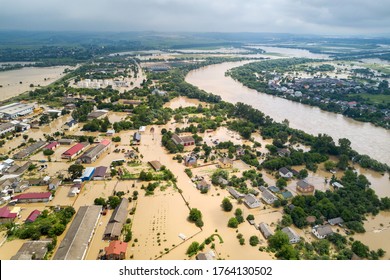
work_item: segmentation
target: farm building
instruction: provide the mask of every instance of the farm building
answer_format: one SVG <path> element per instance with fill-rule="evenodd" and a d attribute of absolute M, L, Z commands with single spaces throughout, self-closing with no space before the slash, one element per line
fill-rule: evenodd
<path fill-rule="evenodd" d="M 51 201 L 53 197 L 52 196 L 51 192 L 47 192 L 35 193 L 31 192 L 33 193 L 25 193 L 17 195 L 12 198 L 15 200 L 17 200 L 17 203 L 32 203 L 43 202 L 47 202 Z"/>

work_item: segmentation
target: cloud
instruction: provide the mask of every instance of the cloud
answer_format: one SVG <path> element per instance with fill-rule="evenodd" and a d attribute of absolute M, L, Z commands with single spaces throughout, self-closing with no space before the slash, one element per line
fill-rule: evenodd
<path fill-rule="evenodd" d="M 146 30 L 163 31 L 191 31 L 212 32 L 216 31 L 229 32 L 228 31 L 309 33 L 316 34 L 356 34 L 363 33 L 368 34 L 387 33 L 390 26 L 390 2 L 386 0 L 367 1 L 359 0 L 261 0 L 144 0 L 33 0 L 3 0 L 2 7 L 0 11 L 0 29 L 47 30 L 117 31 L 142 31 Z"/>

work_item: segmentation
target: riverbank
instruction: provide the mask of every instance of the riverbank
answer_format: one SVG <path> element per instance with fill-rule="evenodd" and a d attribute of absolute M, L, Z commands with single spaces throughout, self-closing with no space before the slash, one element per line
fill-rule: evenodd
<path fill-rule="evenodd" d="M 190 71 L 185 80 L 189 83 L 203 90 L 220 96 L 224 100 L 231 103 L 241 102 L 261 111 L 278 122 L 288 119 L 290 127 L 302 130 L 310 134 L 315 135 L 322 133 L 329 135 L 336 141 L 341 138 L 347 138 L 352 142 L 351 147 L 361 154 L 366 154 L 375 159 L 385 163 L 390 164 L 390 146 L 388 142 L 390 138 L 390 131 L 380 128 L 368 123 L 362 123 L 343 116 L 339 114 L 327 112 L 317 108 L 258 92 L 242 85 L 242 84 L 225 75 L 228 70 L 250 63 L 250 61 L 243 61 L 239 62 L 230 62 L 207 66 L 196 70 Z"/>

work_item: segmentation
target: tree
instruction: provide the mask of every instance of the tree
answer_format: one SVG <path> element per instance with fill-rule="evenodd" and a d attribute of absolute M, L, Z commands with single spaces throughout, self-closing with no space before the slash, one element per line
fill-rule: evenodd
<path fill-rule="evenodd" d="M 325 170 L 329 171 L 333 170 L 336 166 L 336 163 L 330 160 L 329 160 L 325 162 L 324 165 Z"/>
<path fill-rule="evenodd" d="M 49 156 L 55 153 L 54 152 L 54 151 L 50 149 L 45 149 L 43 152 L 43 153 L 45 156 Z"/>
<path fill-rule="evenodd" d="M 24 133 L 23 138 L 25 141 L 27 140 L 29 136 L 26 134 L 25 135 Z"/>
<path fill-rule="evenodd" d="M 237 217 L 233 217 L 229 219 L 228 223 L 228 227 L 235 228 L 237 228 L 239 223 L 236 218 Z"/>
<path fill-rule="evenodd" d="M 44 114 L 40 117 L 39 122 L 40 125 L 47 124 L 50 122 L 50 118 L 48 114 Z"/>
<path fill-rule="evenodd" d="M 306 215 L 304 211 L 301 207 L 296 207 L 291 211 L 291 215 L 290 213 L 293 222 L 297 227 L 301 228 L 305 226 L 307 224 L 306 219 Z"/>
<path fill-rule="evenodd" d="M 222 202 L 222 207 L 224 211 L 229 212 L 233 209 L 233 205 L 232 204 L 228 198 L 224 198 Z"/>
<path fill-rule="evenodd" d="M 351 248 L 354 253 L 358 256 L 362 258 L 367 258 L 369 253 L 369 247 L 363 244 L 362 242 L 358 241 L 354 241 L 352 244 Z"/>
<path fill-rule="evenodd" d="M 62 234 L 64 231 L 66 227 L 64 224 L 60 223 L 55 223 L 57 224 L 53 225 L 51 229 L 49 230 L 48 235 L 50 237 L 58 236 Z"/>
<path fill-rule="evenodd" d="M 298 251 L 294 249 L 294 247 L 290 244 L 284 244 L 276 254 L 276 257 L 280 258 L 278 259 L 291 260 L 295 260 L 299 259 Z"/>
<path fill-rule="evenodd" d="M 276 181 L 276 186 L 281 189 L 283 189 L 287 186 L 287 182 L 285 178 L 282 177 L 280 178 Z"/>
<path fill-rule="evenodd" d="M 253 214 L 249 214 L 246 219 L 249 221 L 253 221 L 255 219 Z"/>
<path fill-rule="evenodd" d="M 298 176 L 297 175 L 298 179 L 304 179 L 308 176 L 308 172 L 307 169 L 302 169 L 301 171 L 300 169 Z"/>
<path fill-rule="evenodd" d="M 337 167 L 342 170 L 344 170 L 348 167 L 348 163 L 349 159 L 347 155 L 343 154 L 339 157 L 339 162 L 337 163 Z"/>
<path fill-rule="evenodd" d="M 283 215 L 281 222 L 282 227 L 286 227 L 291 225 L 293 222 L 291 216 L 288 214 L 284 214 L 286 215 Z"/>
<path fill-rule="evenodd" d="M 189 218 L 189 220 L 195 222 L 202 218 L 202 214 L 201 211 L 196 208 L 192 208 L 190 211 Z"/>
<path fill-rule="evenodd" d="M 107 205 L 107 203 L 105 199 L 101 197 L 97 198 L 94 200 L 94 205 L 98 205 L 105 206 Z"/>
<path fill-rule="evenodd" d="M 195 241 L 191 243 L 186 252 L 187 255 L 191 256 L 197 253 L 199 249 L 199 243 Z"/>
<path fill-rule="evenodd" d="M 277 250 L 281 249 L 284 245 L 289 245 L 289 238 L 287 234 L 279 230 L 280 231 L 276 231 L 275 234 L 269 237 L 268 241 L 270 248 Z"/>
<path fill-rule="evenodd" d="M 120 204 L 121 200 L 118 196 L 109 196 L 107 203 L 112 209 L 114 209 Z"/>
<path fill-rule="evenodd" d="M 72 180 L 73 179 L 79 178 L 83 175 L 82 174 L 84 167 L 82 165 L 76 164 L 72 164 L 74 165 L 69 166 L 68 171 L 71 175 Z"/>
<path fill-rule="evenodd" d="M 255 236 L 251 236 L 249 242 L 251 246 L 255 246 L 259 244 L 259 239 L 258 237 L 254 235 Z"/>

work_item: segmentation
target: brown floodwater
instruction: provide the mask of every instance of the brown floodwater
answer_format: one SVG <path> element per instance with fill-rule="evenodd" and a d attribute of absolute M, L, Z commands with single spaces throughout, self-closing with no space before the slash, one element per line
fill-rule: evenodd
<path fill-rule="evenodd" d="M 239 62 L 225 63 L 214 65 L 191 71 L 186 77 L 186 81 L 204 90 L 221 96 L 223 100 L 234 103 L 241 102 L 252 106 L 268 115 L 278 122 L 288 119 L 291 127 L 299 129 L 311 134 L 316 135 L 320 133 L 325 133 L 331 136 L 336 141 L 340 138 L 347 138 L 352 142 L 351 147 L 362 154 L 366 154 L 382 162 L 390 164 L 390 131 L 373 125 L 369 123 L 359 122 L 341 115 L 324 111 L 316 107 L 313 107 L 259 92 L 255 90 L 249 89 L 225 74 L 229 69 L 249 63 L 247 62 Z"/>
<path fill-rule="evenodd" d="M 0 85 L 3 85 L 0 88 L 0 101 L 16 96 L 26 91 L 33 89 L 34 88 L 30 88 L 30 84 L 44 86 L 49 84 L 60 78 L 63 74 L 63 71 L 67 68 L 71 68 L 68 66 L 56 66 L 54 67 L 44 67 L 40 68 L 32 67 L 27 67 L 20 69 L 0 72 Z"/>
<path fill-rule="evenodd" d="M 371 250 L 376 250 L 380 248 L 386 251 L 385 255 L 383 259 L 390 259 L 390 212 L 380 212 L 376 217 L 368 216 L 366 222 L 365 220 L 364 226 L 367 231 L 363 234 L 358 234 L 354 235 L 355 239 L 360 241 L 369 246 Z"/>

